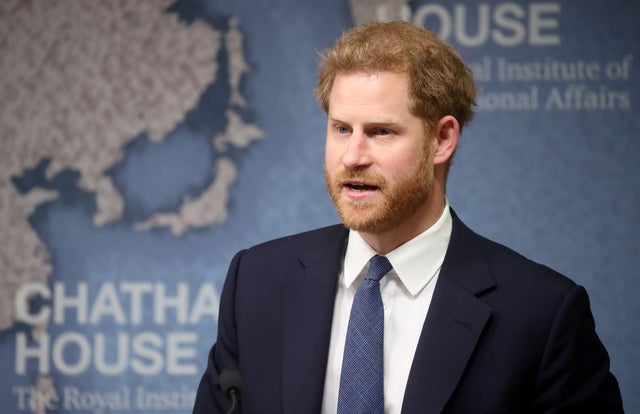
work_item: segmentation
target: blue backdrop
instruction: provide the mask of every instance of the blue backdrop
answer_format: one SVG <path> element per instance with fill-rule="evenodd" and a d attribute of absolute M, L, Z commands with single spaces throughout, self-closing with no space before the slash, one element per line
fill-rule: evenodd
<path fill-rule="evenodd" d="M 216 335 L 217 301 L 229 261 L 237 250 L 271 238 L 334 223 L 338 220 L 325 188 L 322 173 L 325 117 L 313 97 L 317 55 L 352 24 L 374 18 L 402 17 L 437 31 L 457 47 L 473 69 L 481 92 L 476 117 L 464 132 L 449 178 L 448 198 L 459 215 L 471 228 L 573 278 L 589 290 L 598 331 L 607 348 L 629 413 L 640 412 L 640 359 L 638 317 L 640 313 L 640 225 L 640 151 L 638 107 L 638 51 L 640 3 L 629 0 L 591 1 L 460 2 L 333 0 L 319 2 L 291 0 L 181 0 L 176 2 L 10 1 L 0 7 L 0 99 L 4 106 L 0 120 L 0 298 L 0 356 L 4 373 L 0 378 L 0 402 L 8 413 L 189 412 L 208 350 Z"/>

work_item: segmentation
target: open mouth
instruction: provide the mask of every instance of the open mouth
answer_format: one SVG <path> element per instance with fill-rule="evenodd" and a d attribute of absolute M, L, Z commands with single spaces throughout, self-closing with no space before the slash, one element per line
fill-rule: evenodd
<path fill-rule="evenodd" d="M 349 183 L 345 183 L 345 187 L 353 191 L 362 192 L 370 191 L 374 191 L 378 189 L 380 187 L 376 186 L 367 184 L 366 183 L 348 182 Z"/>

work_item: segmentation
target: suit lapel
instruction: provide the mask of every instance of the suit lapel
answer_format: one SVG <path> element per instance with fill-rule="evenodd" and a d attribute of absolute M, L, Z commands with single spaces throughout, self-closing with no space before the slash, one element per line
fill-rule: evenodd
<path fill-rule="evenodd" d="M 462 224 L 453 211 L 453 227 L 451 239 L 445 260 L 442 267 L 432 301 L 425 322 L 411 368 L 403 403 L 403 413 L 441 413 L 456 387 L 471 356 L 481 334 L 491 314 L 491 308 L 475 296 L 493 287 L 495 283 L 485 260 L 477 236 Z"/>
<path fill-rule="evenodd" d="M 347 230 L 338 225 L 329 236 L 311 250 L 301 252 L 297 258 L 296 270 L 291 273 L 283 297 L 283 412 L 294 414 L 306 412 L 319 412 L 322 402 L 325 375 L 330 338 L 336 286 L 346 242 Z"/>

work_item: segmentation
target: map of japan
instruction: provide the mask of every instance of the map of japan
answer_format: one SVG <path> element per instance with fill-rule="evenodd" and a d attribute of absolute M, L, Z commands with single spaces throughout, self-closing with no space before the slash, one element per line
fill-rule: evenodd
<path fill-rule="evenodd" d="M 51 186 L 18 185 L 28 173 L 42 168 L 49 183 L 65 170 L 79 173 L 77 187 L 95 196 L 94 225 L 99 228 L 122 219 L 127 203 L 107 171 L 123 159 L 126 145 L 142 135 L 151 141 L 163 141 L 198 104 L 202 94 L 212 85 L 224 81 L 230 90 L 225 113 L 217 115 L 226 120 L 227 127 L 211 137 L 210 146 L 216 157 L 212 162 L 212 180 L 204 191 L 194 196 L 185 195 L 177 211 L 157 211 L 135 226 L 140 231 L 161 227 L 170 228 L 174 235 L 183 234 L 187 229 L 220 223 L 226 220 L 228 193 L 237 176 L 233 159 L 225 154 L 230 147 L 244 148 L 265 136 L 261 128 L 243 120 L 240 110 L 248 105 L 239 89 L 241 78 L 250 70 L 244 56 L 241 23 L 231 16 L 220 30 L 204 20 L 186 22 L 170 11 L 171 1 L 130 1 L 88 2 L 80 0 L 34 1 L 8 0 L 0 4 L 0 92 L 3 98 L 3 109 L 0 113 L 2 149 L 0 155 L 0 237 L 11 242 L 0 245 L 0 331 L 8 329 L 16 322 L 14 296 L 24 283 L 46 283 L 51 275 L 50 250 L 28 221 L 35 209 L 59 197 L 59 191 Z M 33 328 L 34 337 L 48 328 L 45 324 Z"/>

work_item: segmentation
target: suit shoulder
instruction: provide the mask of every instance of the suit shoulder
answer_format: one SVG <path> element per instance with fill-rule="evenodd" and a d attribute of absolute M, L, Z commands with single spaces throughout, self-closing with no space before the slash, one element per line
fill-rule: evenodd
<path fill-rule="evenodd" d="M 329 245 L 341 244 L 347 237 L 348 231 L 343 225 L 339 224 L 307 231 L 270 240 L 253 246 L 248 249 L 246 253 L 259 255 L 264 254 L 272 255 L 275 254 L 294 254 L 312 249 L 325 248 Z"/>
<path fill-rule="evenodd" d="M 533 285 L 544 285 L 547 289 L 551 286 L 555 286 L 559 289 L 564 291 L 574 287 L 576 283 L 568 277 L 546 265 L 535 261 L 526 257 L 520 253 L 506 246 L 491 240 L 485 238 L 485 242 L 488 247 L 487 251 L 487 255 L 493 271 L 498 277 L 503 278 L 507 275 L 519 279 L 520 283 L 525 283 L 529 282 Z"/>
<path fill-rule="evenodd" d="M 265 274 L 270 275 L 271 281 L 282 280 L 284 275 L 296 274 L 299 270 L 317 263 L 327 263 L 337 270 L 346 245 L 348 231 L 343 225 L 335 225 L 266 241 L 239 252 L 235 255 L 230 266 L 233 273 L 242 274 L 245 281 L 252 281 L 263 284 Z"/>
<path fill-rule="evenodd" d="M 469 229 L 461 221 L 457 220 L 452 237 L 452 246 L 455 246 L 455 256 L 462 260 L 472 257 L 475 263 L 484 263 L 499 285 L 516 285 L 530 292 L 543 289 L 548 293 L 555 290 L 560 294 L 572 288 L 576 285 L 573 280 L 546 265 L 534 261 L 509 247 L 480 235 Z"/>

